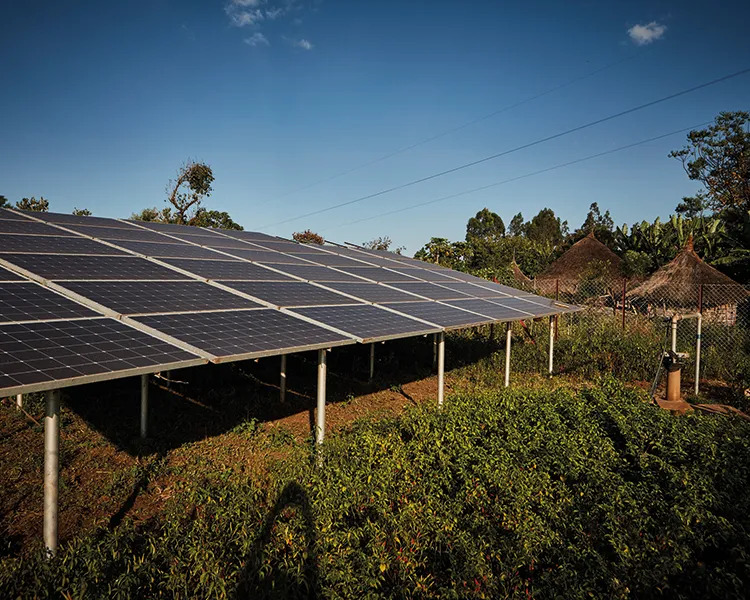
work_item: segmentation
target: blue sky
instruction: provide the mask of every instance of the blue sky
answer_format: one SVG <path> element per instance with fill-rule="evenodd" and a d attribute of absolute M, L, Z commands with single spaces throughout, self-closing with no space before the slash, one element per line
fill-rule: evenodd
<path fill-rule="evenodd" d="M 46 196 L 56 212 L 85 206 L 98 215 L 122 217 L 147 206 L 163 206 L 166 183 L 187 157 L 207 161 L 217 176 L 209 207 L 227 211 L 246 228 L 284 235 L 309 227 L 332 240 L 360 242 L 385 234 L 413 253 L 432 236 L 463 238 L 466 220 L 486 205 L 508 221 L 519 210 L 528 218 L 546 205 L 577 227 L 593 201 L 610 210 L 617 224 L 668 215 L 682 196 L 698 188 L 666 154 L 683 144 L 685 134 L 448 201 L 355 224 L 351 222 L 516 176 L 710 120 L 721 110 L 750 109 L 750 74 L 496 160 L 390 194 L 278 226 L 271 224 L 388 188 L 553 134 L 750 66 L 750 43 L 744 27 L 750 17 L 748 2 L 490 2 L 370 2 L 323 0 L 132 1 L 6 3 L 0 26 L 0 140 L 0 193 L 15 201 L 24 196 Z M 601 72 L 426 144 L 336 178 L 332 176 L 603 68 Z"/>

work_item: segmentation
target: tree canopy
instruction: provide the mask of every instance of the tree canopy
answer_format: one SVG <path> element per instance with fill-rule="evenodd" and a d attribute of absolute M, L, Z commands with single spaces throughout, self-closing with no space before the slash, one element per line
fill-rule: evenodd
<path fill-rule="evenodd" d="M 505 225 L 501 217 L 496 213 L 491 211 L 485 207 L 469 220 L 466 227 L 466 241 L 470 242 L 475 239 L 493 240 L 497 240 L 505 236 Z"/>
<path fill-rule="evenodd" d="M 43 197 L 40 196 L 38 200 L 34 197 L 28 198 L 23 198 L 15 204 L 17 209 L 36 212 L 47 212 L 49 209 L 49 201 Z"/>
<path fill-rule="evenodd" d="M 292 238 L 296 241 L 300 243 L 322 245 L 325 243 L 324 237 L 314 232 L 309 229 L 302 232 L 297 232 L 293 233 Z"/>

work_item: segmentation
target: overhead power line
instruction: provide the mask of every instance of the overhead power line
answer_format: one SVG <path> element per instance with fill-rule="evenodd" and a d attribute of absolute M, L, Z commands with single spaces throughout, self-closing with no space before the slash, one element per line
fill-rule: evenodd
<path fill-rule="evenodd" d="M 369 161 L 360 164 L 327 177 L 272 197 L 268 202 L 295 194 L 334 180 L 386 160 L 470 127 L 476 124 L 570 86 L 576 83 L 592 77 L 604 71 L 640 56 L 644 52 L 636 52 L 624 58 L 609 63 L 603 66 L 550 88 L 544 91 L 530 96 L 478 117 L 472 119 L 454 127 L 446 129 L 438 133 L 414 143 L 389 152 Z"/>
<path fill-rule="evenodd" d="M 335 226 L 335 229 L 392 215 L 463 196 L 545 173 L 629 149 L 705 126 L 712 122 L 708 121 L 689 127 L 656 136 L 612 149 L 573 160 L 511 178 L 430 200 L 405 207 L 381 213 L 364 218 L 355 220 Z"/>
<path fill-rule="evenodd" d="M 303 214 L 266 225 L 265 227 L 273 227 L 327 212 L 387 194 L 469 168 L 546 142 L 566 136 L 571 134 L 665 102 L 743 75 L 750 72 L 750 67 L 680 91 L 590 122 L 541 138 L 531 142 L 442 171 L 370 194 Z"/>

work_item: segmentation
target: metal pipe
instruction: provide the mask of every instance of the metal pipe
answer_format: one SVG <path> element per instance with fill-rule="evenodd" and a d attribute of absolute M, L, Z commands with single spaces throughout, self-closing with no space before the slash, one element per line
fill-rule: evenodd
<path fill-rule="evenodd" d="M 507 322 L 506 339 L 505 367 L 505 373 L 504 384 L 506 388 L 509 387 L 510 371 L 511 346 L 512 330 L 512 322 Z"/>
<path fill-rule="evenodd" d="M 625 331 L 626 325 L 626 300 L 627 280 L 623 277 L 622 294 L 622 330 Z"/>
<path fill-rule="evenodd" d="M 140 422 L 140 435 L 141 439 L 146 439 L 148 432 L 148 405 L 149 383 L 149 374 L 141 375 L 141 399 Z"/>
<path fill-rule="evenodd" d="M 58 539 L 58 493 L 59 471 L 59 428 L 60 390 L 51 390 L 46 392 L 46 414 L 44 422 L 44 439 L 45 443 L 44 456 L 44 514 L 43 533 L 45 548 L 50 556 L 54 555 L 57 549 Z"/>
<path fill-rule="evenodd" d="M 317 392 L 316 438 L 316 442 L 319 448 L 324 441 L 325 429 L 326 388 L 326 376 L 327 372 L 326 361 L 326 349 L 321 349 L 318 354 L 318 369 Z"/>
<path fill-rule="evenodd" d="M 695 360 L 695 379 L 694 392 L 697 396 L 699 392 L 700 376 L 701 350 L 702 330 L 702 315 L 699 313 L 697 317 L 696 349 Z"/>
<path fill-rule="evenodd" d="M 23 408 L 23 394 L 18 394 L 16 397 L 16 405 L 19 410 Z"/>
<path fill-rule="evenodd" d="M 287 355 L 283 354 L 282 353 L 280 361 L 280 402 L 284 403 L 286 397 L 287 375 Z"/>
<path fill-rule="evenodd" d="M 438 335 L 437 355 L 438 371 L 438 406 L 442 406 L 444 398 L 444 366 L 445 346 L 444 333 L 440 332 Z"/>
<path fill-rule="evenodd" d="M 671 350 L 676 353 L 677 345 L 677 325 L 679 317 L 676 315 L 671 316 Z"/>
<path fill-rule="evenodd" d="M 374 378 L 375 364 L 375 344 L 371 342 L 370 346 L 369 365 L 369 377 L 368 382 L 372 382 Z"/>
<path fill-rule="evenodd" d="M 437 334 L 433 334 L 433 367 L 434 369 L 437 365 L 438 341 L 438 334 L 436 333 Z"/>
<path fill-rule="evenodd" d="M 555 319 L 552 315 L 549 320 L 549 348 L 548 369 L 548 373 L 551 378 L 553 371 L 553 361 L 554 349 L 555 327 Z"/>

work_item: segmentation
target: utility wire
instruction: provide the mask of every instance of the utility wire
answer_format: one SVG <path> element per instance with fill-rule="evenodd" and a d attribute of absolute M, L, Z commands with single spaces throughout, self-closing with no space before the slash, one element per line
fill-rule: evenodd
<path fill-rule="evenodd" d="M 594 76 L 604 71 L 640 56 L 643 52 L 637 52 L 626 57 L 608 64 L 550 88 L 542 92 L 525 98 L 481 116 L 472 119 L 462 124 L 442 131 L 436 134 L 409 145 L 405 146 L 353 167 L 330 176 L 272 197 L 268 202 L 301 192 L 342 177 L 359 170 L 386 160 L 467 128 L 525 104 L 543 97 L 570 86 L 578 82 Z"/>
<path fill-rule="evenodd" d="M 377 197 L 431 180 L 511 154 L 594 126 L 644 109 L 740 76 L 750 72 L 750 67 L 660 98 L 622 111 L 519 146 L 427 176 L 344 202 L 313 211 L 266 225 L 263 227 L 273 227 L 330 211 Z"/>
<path fill-rule="evenodd" d="M 364 218 L 355 220 L 335 226 L 335 229 L 411 210 L 436 203 L 474 193 L 509 183 L 566 167 L 635 147 L 708 125 L 712 121 L 708 121 L 690 127 L 681 129 L 601 152 L 532 172 L 500 181 L 452 194 L 438 198 Z"/>

